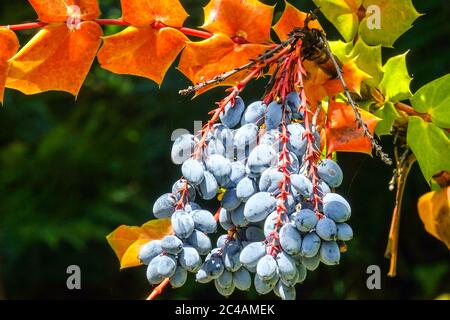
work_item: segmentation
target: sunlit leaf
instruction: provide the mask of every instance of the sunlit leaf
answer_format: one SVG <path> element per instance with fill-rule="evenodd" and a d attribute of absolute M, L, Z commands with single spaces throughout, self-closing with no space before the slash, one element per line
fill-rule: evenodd
<path fill-rule="evenodd" d="M 368 46 L 360 37 L 356 43 L 349 55 L 352 58 L 356 58 L 356 63 L 360 69 L 372 77 L 364 81 L 371 87 L 376 87 L 381 81 L 383 76 L 382 63 L 382 55 L 381 46 Z"/>
<path fill-rule="evenodd" d="M 450 251 L 450 186 L 441 190 L 430 192 L 424 195 L 419 199 L 418 206 L 419 214 L 421 219 L 424 224 L 426 231 L 444 243 Z"/>
<path fill-rule="evenodd" d="M 55 22 L 65 22 L 72 10 L 70 6 L 74 5 L 79 7 L 80 11 L 80 16 L 81 20 L 92 20 L 96 19 L 100 15 L 100 11 L 97 0 L 28 0 L 38 14 L 40 20 L 46 22 L 50 23 Z"/>
<path fill-rule="evenodd" d="M 450 171 L 450 143 L 449 135 L 443 130 L 432 123 L 426 122 L 419 117 L 413 116 L 408 119 L 409 121 L 407 135 L 407 142 L 416 157 L 426 181 L 430 182 L 433 176 L 434 175 L 443 171 Z"/>
<path fill-rule="evenodd" d="M 406 57 L 409 51 L 404 54 L 399 55 L 389 59 L 383 67 L 384 75 L 381 82 L 379 86 L 386 99 L 394 103 L 410 98 L 412 94 L 410 90 L 410 84 L 412 79 L 408 72 L 406 61 Z"/>
<path fill-rule="evenodd" d="M 139 259 L 139 253 L 141 246 L 152 240 L 160 239 L 172 232 L 170 219 L 160 219 L 158 220 L 151 220 L 140 227 L 121 225 L 106 237 L 108 242 L 118 258 L 122 269 L 141 265 L 142 263 Z"/>
<path fill-rule="evenodd" d="M 397 119 L 401 118 L 401 116 L 395 107 L 393 103 L 387 101 L 383 106 L 374 112 L 374 113 L 378 118 L 382 119 L 377 125 L 375 133 L 379 136 L 386 135 L 390 135 L 392 127 Z"/>
<path fill-rule="evenodd" d="M 129 27 L 121 32 L 104 38 L 104 43 L 98 54 L 98 61 L 102 67 L 112 72 L 119 74 L 129 74 L 149 78 L 160 85 L 168 69 L 184 46 L 187 39 L 180 31 L 172 28 L 167 28 L 157 29 L 150 27 Z"/>
<path fill-rule="evenodd" d="M 3 103 L 4 91 L 6 81 L 10 63 L 9 64 L 8 60 L 15 55 L 19 47 L 19 42 L 14 32 L 6 28 L 0 28 L 0 103 Z"/>
<path fill-rule="evenodd" d="M 282 42 L 288 38 L 288 34 L 296 27 L 303 27 L 305 20 L 307 16 L 307 13 L 301 11 L 289 3 L 285 1 L 285 7 L 284 11 L 282 15 L 278 21 L 273 27 L 277 35 Z M 322 28 L 317 20 L 316 20 L 309 23 L 309 27 L 322 30 Z"/>
<path fill-rule="evenodd" d="M 355 37 L 358 31 L 359 21 L 357 13 L 362 4 L 362 0 L 313 0 L 315 4 L 319 7 L 321 11 L 329 21 L 333 24 L 343 37 L 346 42 L 352 41 Z"/>
<path fill-rule="evenodd" d="M 379 10 L 381 23 L 380 28 L 373 28 L 370 22 L 370 17 L 366 15 L 366 16 L 361 22 L 359 32 L 361 36 L 368 45 L 382 45 L 388 47 L 392 47 L 394 43 L 399 37 L 410 29 L 413 23 L 420 15 L 414 7 L 411 0 L 365 0 L 363 5 L 366 9 L 372 6 L 376 6 Z"/>
<path fill-rule="evenodd" d="M 327 148 L 328 154 L 339 151 L 350 152 L 360 152 L 372 155 L 372 148 L 370 139 L 364 135 L 364 132 L 362 128 L 358 128 L 358 126 L 354 112 L 351 106 L 343 103 L 331 101 L 328 108 L 328 121 L 326 130 Z M 372 135 L 373 134 L 376 126 L 380 119 L 368 112 L 360 109 L 359 111 L 364 122 L 367 126 Z"/>
<path fill-rule="evenodd" d="M 26 94 L 34 94 L 52 90 L 66 91 L 76 96 L 78 93 L 88 73 L 101 41 L 102 30 L 100 26 L 94 22 L 87 21 L 81 23 L 78 30 L 69 30 L 65 24 L 57 24 L 47 26 L 40 31 L 12 58 L 6 86 L 15 89 L 19 90 Z"/>
<path fill-rule="evenodd" d="M 273 16 L 274 7 L 264 4 L 259 1 L 255 0 L 238 1 L 234 0 L 211 0 L 204 8 L 205 21 L 202 27 L 203 28 L 213 33 L 222 33 L 231 37 L 240 37 L 252 43 L 263 43 L 271 41 L 270 37 L 270 33 Z"/>
<path fill-rule="evenodd" d="M 188 15 L 181 4 L 179 0 L 121 0 L 122 12 L 122 19 L 134 26 L 148 26 L 157 21 L 175 27 L 182 26 Z"/>
<path fill-rule="evenodd" d="M 210 38 L 197 42 L 188 42 L 182 53 L 178 69 L 190 80 L 194 83 L 197 83 L 208 80 L 222 73 L 233 69 L 246 63 L 255 58 L 266 50 L 268 46 L 256 44 L 235 44 L 228 36 L 217 34 Z M 237 80 L 243 75 L 241 71 L 218 85 L 235 85 Z"/>
<path fill-rule="evenodd" d="M 304 66 L 307 71 L 309 75 L 304 83 L 306 96 L 308 99 L 308 103 L 313 107 L 317 106 L 318 103 L 328 96 L 327 89 L 326 91 L 325 85 L 329 80 L 329 76 L 323 70 L 318 67 L 316 63 L 309 61 L 305 61 Z"/>
<path fill-rule="evenodd" d="M 450 128 L 450 73 L 449 75 L 444 76 L 429 83 L 417 91 L 411 99 L 411 103 L 415 110 L 421 113 L 427 113 L 431 115 L 433 123 L 442 128 Z"/>
<path fill-rule="evenodd" d="M 353 43 L 351 42 L 345 42 L 338 40 L 336 41 L 329 41 L 330 48 L 333 54 L 343 63 L 345 63 L 349 61 L 351 52 L 352 52 L 353 47 Z"/>
<path fill-rule="evenodd" d="M 372 77 L 360 69 L 356 63 L 356 58 L 343 65 L 342 70 L 343 77 L 348 87 L 349 91 L 354 92 L 359 94 L 360 92 L 362 82 Z M 344 92 L 344 88 L 340 79 L 332 79 L 326 82 L 325 86 L 329 96 L 334 96 L 339 93 Z"/>

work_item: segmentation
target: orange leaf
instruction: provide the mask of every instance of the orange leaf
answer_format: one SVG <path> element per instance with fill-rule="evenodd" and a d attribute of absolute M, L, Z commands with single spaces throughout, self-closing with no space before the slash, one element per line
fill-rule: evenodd
<path fill-rule="evenodd" d="M 328 154 L 339 151 L 350 152 L 357 152 L 366 153 L 371 155 L 372 151 L 371 141 L 365 136 L 362 128 L 358 128 L 358 126 L 354 112 L 351 106 L 346 104 L 333 101 L 330 101 L 328 108 L 328 119 L 326 131 L 327 149 Z M 376 125 L 381 120 L 370 113 L 363 110 L 359 109 L 363 121 L 368 127 L 370 131 L 373 135 Z"/>
<path fill-rule="evenodd" d="M 20 45 L 16 35 L 14 32 L 6 28 L 0 28 L 0 103 L 3 103 L 4 92 L 5 84 L 10 64 L 8 60 L 15 55 Z"/>
<path fill-rule="evenodd" d="M 134 26 L 148 26 L 157 21 L 173 27 L 177 27 L 182 26 L 188 15 L 179 1 L 180 0 L 121 0 L 122 10 L 122 19 Z"/>
<path fill-rule="evenodd" d="M 304 23 L 307 16 L 307 13 L 301 11 L 289 3 L 285 1 L 285 9 L 281 17 L 278 21 L 273 27 L 277 35 L 282 42 L 288 39 L 288 34 L 296 27 L 304 27 Z M 316 20 L 309 22 L 309 27 L 317 29 L 322 30 L 320 23 Z"/>
<path fill-rule="evenodd" d="M 304 84 L 305 88 L 305 92 L 308 99 L 308 103 L 313 107 L 317 106 L 318 102 L 322 101 L 328 94 L 324 86 L 329 80 L 329 76 L 322 70 L 318 67 L 316 63 L 309 61 L 304 61 L 304 65 L 305 69 L 308 73 L 308 75 L 305 80 Z"/>
<path fill-rule="evenodd" d="M 98 54 L 98 60 L 103 68 L 118 74 L 129 74 L 149 78 L 160 85 L 168 69 L 184 46 L 187 39 L 182 33 L 175 29 L 169 28 L 156 29 L 151 27 L 129 27 L 119 33 L 104 38 L 104 43 Z"/>
<path fill-rule="evenodd" d="M 441 190 L 427 193 L 420 198 L 418 204 L 419 215 L 425 227 L 426 231 L 444 243 L 445 243 L 450 251 L 450 186 Z"/>
<path fill-rule="evenodd" d="M 182 53 L 179 65 L 179 70 L 189 79 L 195 84 L 209 79 L 247 63 L 251 60 L 255 58 L 266 50 L 268 46 L 257 44 L 235 44 L 228 36 L 217 34 L 210 38 L 199 42 L 188 42 L 185 49 Z M 235 85 L 237 80 L 242 76 L 242 71 L 224 81 L 218 85 Z M 207 88 L 210 90 L 213 86 Z"/>
<path fill-rule="evenodd" d="M 81 20 L 93 20 L 99 17 L 100 11 L 97 0 L 28 0 L 34 9 L 37 13 L 41 21 L 49 23 L 58 22 L 65 22 L 70 14 L 70 6 L 75 5 L 80 8 L 80 16 Z"/>
<path fill-rule="evenodd" d="M 26 46 L 21 49 L 18 54 L 12 58 L 6 86 L 15 89 L 19 90 L 26 94 L 34 94 L 52 90 L 57 90 L 69 92 L 75 96 L 77 95 L 88 73 L 101 41 L 102 29 L 96 22 L 86 21 L 80 23 L 78 30 L 69 30 L 65 24 L 59 24 L 46 26 L 29 41 Z"/>
<path fill-rule="evenodd" d="M 212 0 L 204 7 L 205 21 L 202 27 L 203 28 L 213 33 L 222 33 L 227 35 L 232 38 L 235 37 L 240 37 L 252 43 L 264 43 L 270 41 L 270 30 L 272 22 L 274 7 L 262 3 L 256 0 Z"/>
<path fill-rule="evenodd" d="M 172 232 L 171 223 L 170 219 L 159 219 L 149 221 L 141 226 L 142 227 L 121 225 L 106 237 L 108 242 L 118 258 L 120 263 L 121 269 L 141 265 L 142 263 L 139 259 L 139 252 L 141 247 L 149 241 L 162 238 Z"/>
<path fill-rule="evenodd" d="M 343 77 L 348 87 L 351 92 L 360 93 L 361 83 L 366 80 L 372 77 L 360 69 L 358 67 L 355 61 L 357 60 L 353 60 L 343 65 L 342 69 Z M 340 80 L 338 79 L 330 79 L 325 85 L 329 97 L 334 96 L 345 91 Z"/>

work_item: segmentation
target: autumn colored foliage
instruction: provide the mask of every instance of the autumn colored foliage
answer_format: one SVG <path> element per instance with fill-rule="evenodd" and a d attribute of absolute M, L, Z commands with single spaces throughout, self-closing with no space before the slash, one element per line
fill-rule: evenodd
<path fill-rule="evenodd" d="M 274 7 L 266 5 L 256 0 L 211 0 L 204 9 L 204 22 L 200 30 L 183 27 L 188 15 L 179 0 L 121 0 L 122 19 L 102 20 L 97 0 L 29 0 L 41 22 L 34 27 L 41 27 L 34 37 L 19 50 L 19 42 L 14 30 L 20 30 L 24 26 L 0 27 L 0 100 L 3 104 L 4 88 L 15 89 L 27 94 L 35 94 L 51 90 L 65 91 L 77 97 L 95 58 L 102 68 L 114 73 L 141 76 L 161 85 L 168 70 L 180 55 L 178 69 L 194 84 L 204 82 L 256 59 L 282 41 L 286 41 L 294 28 L 304 26 L 307 14 L 286 2 L 281 17 L 273 24 Z M 437 183 L 434 177 L 450 170 L 449 158 L 441 155 L 450 154 L 450 143 L 448 131 L 450 127 L 450 79 L 447 75 L 425 86 L 413 95 L 410 90 L 411 78 L 407 69 L 407 53 L 392 58 L 382 65 L 382 46 L 391 47 L 420 15 L 413 7 L 410 0 L 314 0 L 316 4 L 342 35 L 344 41 L 331 41 L 330 46 L 333 54 L 341 64 L 341 70 L 349 91 L 356 97 L 362 119 L 371 134 L 380 136 L 398 133 L 398 128 L 403 128 L 406 133 L 405 142 L 421 168 L 425 178 L 436 190 L 422 197 L 419 202 L 420 215 L 427 231 L 450 246 L 448 227 L 450 219 L 448 186 Z M 343 82 L 316 61 L 304 61 L 305 74 L 304 93 L 313 112 L 322 106 L 318 125 L 326 139 L 323 152 L 324 157 L 333 157 L 336 152 L 357 152 L 372 154 L 372 143 L 358 123 L 355 113 L 345 98 Z M 107 237 L 123 268 L 140 265 L 137 255 L 142 244 L 171 233 L 168 221 L 151 221 L 140 227 L 121 226 Z M 237 86 L 247 75 L 254 79 L 270 75 L 273 70 L 257 71 L 244 69 L 221 81 L 217 81 L 197 91 L 197 95 L 217 86 Z M 365 10 L 376 4 L 383 12 L 382 31 L 367 29 L 367 23 L 372 17 Z M 103 37 L 102 24 L 123 25 L 124 29 L 116 34 Z M 406 163 L 400 157 L 395 159 L 397 176 Z M 310 21 L 309 27 L 322 30 L 320 22 Z M 271 39 L 272 28 L 279 39 Z M 400 18 L 394 15 L 399 11 L 404 12 Z"/>

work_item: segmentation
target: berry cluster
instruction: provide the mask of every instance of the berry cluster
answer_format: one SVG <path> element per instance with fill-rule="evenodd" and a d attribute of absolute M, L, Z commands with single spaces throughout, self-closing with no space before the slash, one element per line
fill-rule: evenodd
<path fill-rule="evenodd" d="M 252 283 L 251 273 L 255 274 L 253 282 L 258 294 L 267 294 L 272 291 L 283 299 L 295 299 L 295 285 L 304 281 L 308 270 L 314 271 L 321 262 L 327 265 L 339 264 L 341 250 L 354 234 L 351 228 L 346 222 L 351 216 L 350 204 L 342 197 L 332 191 L 342 183 L 343 173 L 337 163 L 330 159 L 320 159 L 320 136 L 301 107 L 301 98 L 297 92 L 290 92 L 283 103 L 256 101 L 246 107 L 243 100 L 238 96 L 228 102 L 219 112 L 220 122 L 209 126 L 196 135 L 182 135 L 175 140 L 171 154 L 172 162 L 180 165 L 183 177 L 173 185 L 172 192 L 163 195 L 154 203 L 153 212 L 156 218 L 171 218 L 173 233 L 160 240 L 154 240 L 143 246 L 139 258 L 148 265 L 147 276 L 150 283 L 157 284 L 169 277 L 172 287 L 180 287 L 186 282 L 187 272 L 196 273 L 196 280 L 200 283 L 207 283 L 214 280 L 217 291 L 224 296 L 230 296 L 236 288 L 240 290 L 249 290 Z M 222 206 L 215 216 L 195 203 L 196 195 L 207 201 L 219 197 Z M 215 249 L 208 235 L 217 232 L 217 220 L 226 233 L 218 236 Z M 207 255 L 202 262 L 201 255 Z"/>

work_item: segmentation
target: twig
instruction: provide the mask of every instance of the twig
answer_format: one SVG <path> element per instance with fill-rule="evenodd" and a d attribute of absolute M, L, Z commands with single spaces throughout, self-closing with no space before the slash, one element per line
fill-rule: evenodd
<path fill-rule="evenodd" d="M 332 61 L 337 73 L 337 75 L 341 82 L 344 90 L 345 95 L 354 112 L 357 121 L 359 126 L 363 128 L 365 136 L 367 136 L 371 142 L 372 148 L 375 149 L 376 154 L 380 157 L 382 161 L 389 165 L 392 165 L 392 160 L 387 154 L 383 152 L 382 148 L 370 132 L 367 126 L 362 119 L 355 102 L 351 96 L 349 89 L 343 76 L 342 71 L 339 65 L 333 55 L 330 48 L 327 38 L 323 34 L 322 36 L 328 56 Z"/>
<path fill-rule="evenodd" d="M 413 153 L 407 148 L 400 158 L 398 155 L 398 150 L 396 146 L 395 154 L 396 158 L 396 169 L 394 175 L 395 177 L 397 190 L 396 195 L 395 206 L 393 212 L 387 246 L 385 253 L 385 257 L 390 259 L 390 268 L 388 274 L 389 277 L 395 277 L 396 275 L 398 252 L 400 220 L 404 191 L 408 175 L 416 159 Z"/>

